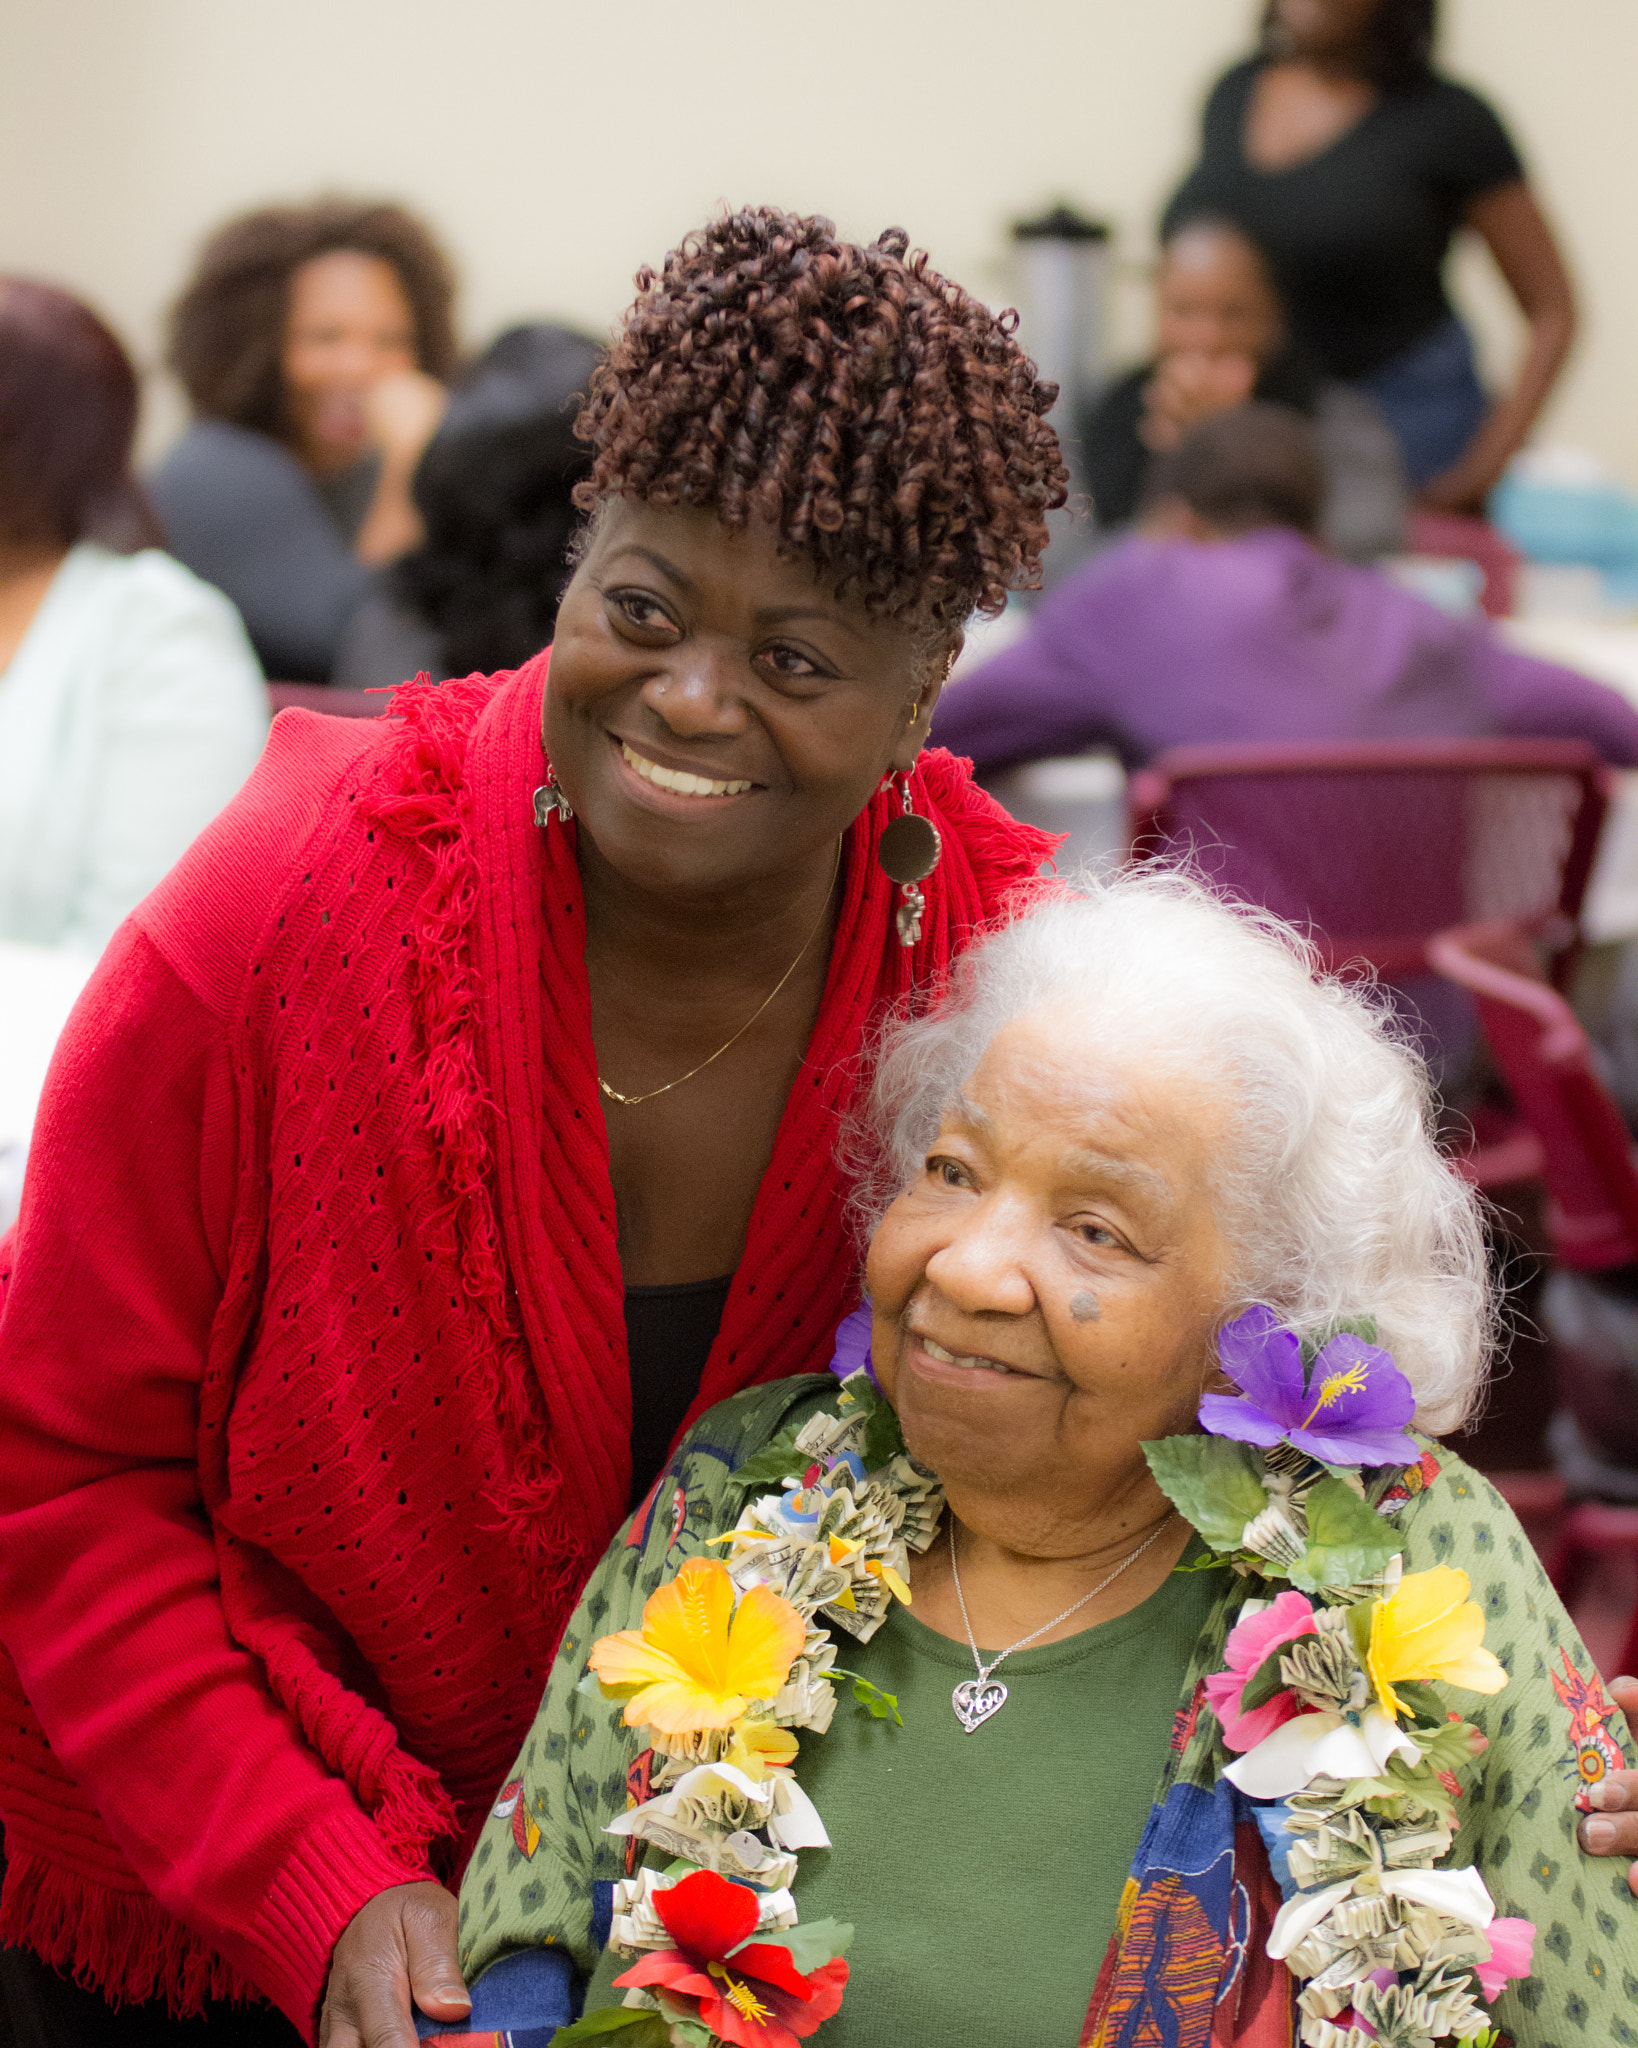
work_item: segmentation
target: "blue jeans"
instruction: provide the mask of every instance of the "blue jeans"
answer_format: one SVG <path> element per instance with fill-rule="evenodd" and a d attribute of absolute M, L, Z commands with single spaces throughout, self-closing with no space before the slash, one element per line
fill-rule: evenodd
<path fill-rule="evenodd" d="M 1401 446 L 1408 478 L 1413 486 L 1421 486 L 1453 465 L 1473 439 L 1489 410 L 1489 401 L 1479 381 L 1471 340 L 1463 323 L 1454 316 L 1371 374 L 1354 381 L 1376 401 Z"/>

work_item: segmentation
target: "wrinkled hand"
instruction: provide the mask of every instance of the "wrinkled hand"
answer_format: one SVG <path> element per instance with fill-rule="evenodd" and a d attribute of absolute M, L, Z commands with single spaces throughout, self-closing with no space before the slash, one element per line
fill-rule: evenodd
<path fill-rule="evenodd" d="M 1175 447 L 1198 423 L 1249 400 L 1256 383 L 1259 367 L 1250 356 L 1180 352 L 1163 358 L 1144 391 L 1145 411 L 1139 434 L 1148 448 L 1162 453 Z"/>
<path fill-rule="evenodd" d="M 1582 1848 L 1590 1855 L 1638 1857 L 1638 1769 L 1610 1772 L 1602 1781 L 1589 1788 L 1588 1795 L 1595 1811 L 1582 1820 L 1578 1832 Z M 1626 1677 L 1613 1681 L 1608 1690 L 1625 1715 L 1630 1731 L 1638 1738 L 1638 1679 Z M 1638 1896 L 1638 1860 L 1628 1869 L 1628 1887 Z"/>
<path fill-rule="evenodd" d="M 371 443 L 387 461 L 412 469 L 440 422 L 449 403 L 449 391 L 437 380 L 419 371 L 405 371 L 382 379 L 371 387 L 365 398 L 366 429 Z"/>
<path fill-rule="evenodd" d="M 457 2026 L 471 2010 L 456 1956 L 457 1901 L 445 1888 L 429 1881 L 396 1886 L 373 1897 L 354 1917 L 336 1943 L 319 2031 L 319 2048 L 417 2048 L 410 2000 L 431 2018 Z"/>

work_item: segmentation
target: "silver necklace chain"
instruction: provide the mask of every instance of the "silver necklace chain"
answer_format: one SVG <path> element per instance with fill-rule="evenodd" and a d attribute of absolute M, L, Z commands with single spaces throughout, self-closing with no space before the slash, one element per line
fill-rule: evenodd
<path fill-rule="evenodd" d="M 1055 1617 L 1011 1645 L 985 1664 L 979 1655 L 960 1580 L 953 1514 L 947 1524 L 954 1587 L 977 1674 L 975 1679 L 962 1681 L 953 1691 L 951 1704 L 969 1734 L 998 1711 L 1010 1695 L 1007 1686 L 992 1677 L 1004 1659 L 1050 1632 L 1097 1597 L 1154 1544 L 1166 1530 L 1172 1517 L 1169 1512 L 1155 1531 L 1112 1570 L 1099 1584 Z"/>

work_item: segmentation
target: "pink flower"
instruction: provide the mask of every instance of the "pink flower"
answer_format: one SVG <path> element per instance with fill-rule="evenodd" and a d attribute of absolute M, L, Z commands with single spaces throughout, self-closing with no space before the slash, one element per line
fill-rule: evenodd
<path fill-rule="evenodd" d="M 1277 1648 L 1317 1630 L 1310 1600 L 1296 1591 L 1285 1591 L 1268 1606 L 1241 1620 L 1226 1638 L 1227 1669 L 1205 1679 L 1207 1701 L 1222 1723 L 1226 1744 L 1234 1750 L 1249 1750 L 1301 1711 L 1294 1693 L 1283 1691 L 1250 1712 L 1241 1712 L 1240 1701 L 1248 1679 Z"/>
<path fill-rule="evenodd" d="M 1485 2000 L 1495 2000 L 1510 1979 L 1528 1976 L 1531 1970 L 1535 1929 L 1532 1923 L 1522 1918 L 1495 1918 L 1485 1930 L 1491 1949 L 1489 1960 L 1474 1965 Z"/>

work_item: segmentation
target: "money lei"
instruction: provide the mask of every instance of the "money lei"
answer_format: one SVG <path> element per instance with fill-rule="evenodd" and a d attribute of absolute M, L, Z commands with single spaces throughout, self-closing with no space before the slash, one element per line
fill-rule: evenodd
<path fill-rule="evenodd" d="M 1495 2039 L 1476 1970 L 1493 1956 L 1486 1928 L 1495 1909 L 1477 1873 L 1439 1868 L 1454 1843 L 1457 1776 L 1485 1746 L 1478 1729 L 1451 1712 L 1441 1686 L 1401 1681 L 1392 1725 L 1404 1746 L 1373 1770 L 1352 1779 L 1317 1773 L 1297 1792 L 1272 1803 L 1290 1843 L 1286 1861 L 1294 1889 L 1277 1917 L 1267 1948 L 1297 1979 L 1298 2036 L 1306 2048 L 1484 2048 Z M 1277 1593 L 1289 1586 L 1308 1595 L 1316 1632 L 1281 1645 L 1248 1677 L 1240 1695 L 1242 1712 L 1290 1692 L 1300 1713 L 1329 1715 L 1356 1727 L 1379 1702 L 1368 1665 L 1374 1613 L 1403 1580 L 1398 1537 L 1387 1517 L 1369 1504 L 1357 1473 L 1322 1465 L 1284 1441 L 1264 1450 L 1208 1434 L 1145 1445 L 1157 1481 L 1214 1552 L 1207 1565 L 1226 1566 Z M 1241 1610 L 1242 1621 L 1271 1605 L 1254 1597 Z M 1240 1758 L 1224 1767 L 1232 1781 Z"/>
<path fill-rule="evenodd" d="M 944 1509 L 941 1483 L 905 1454 L 895 1418 L 866 1371 L 843 1380 L 835 1408 L 777 1436 L 734 1474 L 742 1493 L 774 1484 L 747 1502 L 734 1528 L 715 1539 L 740 1595 L 761 1584 L 791 1603 L 806 1624 L 806 1638 L 775 1698 L 753 1704 L 732 1728 L 668 1736 L 654 1729 L 649 1795 L 608 1829 L 673 1859 L 662 1868 L 645 1865 L 615 1884 L 608 1945 L 625 1952 L 664 1948 L 673 1941 L 654 1906 L 654 1895 L 696 1870 L 709 1870 L 758 1892 L 757 1941 L 783 1935 L 805 1968 L 852 1932 L 829 1923 L 802 1930 L 791 1890 L 800 1848 L 830 1846 L 823 1822 L 788 1767 L 745 1768 L 774 1729 L 824 1734 L 834 1716 L 838 1683 L 850 1682 L 859 1706 L 879 1718 L 897 1720 L 896 1701 L 836 1667 L 835 1630 L 867 1642 L 886 1619 L 894 1597 L 908 1602 L 909 1556 L 929 1547 Z M 698 2048 L 718 2040 L 703 2027 L 680 2021 L 671 2026 L 672 2041 Z M 656 2001 L 633 1990 L 626 2005 L 653 2010 Z"/>

